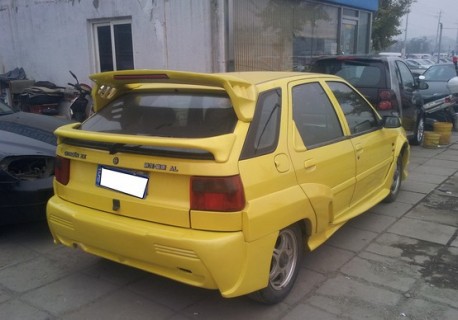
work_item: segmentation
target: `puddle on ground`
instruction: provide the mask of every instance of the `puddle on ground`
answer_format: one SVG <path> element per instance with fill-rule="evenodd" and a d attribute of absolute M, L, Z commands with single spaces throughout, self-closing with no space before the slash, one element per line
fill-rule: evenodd
<path fill-rule="evenodd" d="M 401 256 L 407 258 L 411 261 L 420 266 L 419 272 L 422 274 L 422 279 L 426 282 L 436 287 L 458 290 L 458 248 L 442 246 L 419 240 L 417 243 L 413 244 L 399 243 L 391 245 L 402 250 Z M 428 259 L 424 257 L 428 255 Z"/>
<path fill-rule="evenodd" d="M 426 207 L 437 210 L 437 209 L 441 210 L 448 211 L 455 213 L 458 211 L 458 198 L 453 196 L 448 196 L 446 189 L 439 189 L 425 198 L 421 203 Z"/>
<path fill-rule="evenodd" d="M 434 209 L 447 210 L 457 212 L 458 210 L 458 176 L 452 176 L 443 183 L 435 190 L 423 199 L 422 203 L 426 206 Z"/>

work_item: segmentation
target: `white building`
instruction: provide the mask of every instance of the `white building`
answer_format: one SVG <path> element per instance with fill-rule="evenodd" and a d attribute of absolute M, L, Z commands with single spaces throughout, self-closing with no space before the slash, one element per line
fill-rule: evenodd
<path fill-rule="evenodd" d="M 372 15 L 378 8 L 378 0 L 335 0 L 321 1 L 299 0 L 0 0 L 0 74 L 21 66 L 29 79 L 48 81 L 63 85 L 72 80 L 67 70 L 71 70 L 84 82 L 89 82 L 88 75 L 95 72 L 133 68 L 172 69 L 205 72 L 240 70 L 301 70 L 313 56 L 324 54 L 353 53 L 367 53 L 370 46 L 370 30 Z"/>

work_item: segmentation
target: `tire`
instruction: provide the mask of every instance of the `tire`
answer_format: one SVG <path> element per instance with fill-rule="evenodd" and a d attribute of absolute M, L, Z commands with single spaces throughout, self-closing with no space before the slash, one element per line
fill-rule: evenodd
<path fill-rule="evenodd" d="M 294 224 L 280 231 L 274 248 L 271 262 L 268 287 L 250 294 L 250 298 L 262 303 L 270 305 L 282 301 L 290 292 L 293 286 L 299 272 L 304 250 L 303 240 L 301 231 L 298 225 Z"/>
<path fill-rule="evenodd" d="M 423 115 L 420 115 L 414 131 L 414 135 L 411 141 L 411 144 L 414 145 L 420 145 L 423 143 L 425 130 L 425 120 Z"/>
<path fill-rule="evenodd" d="M 385 198 L 383 202 L 388 203 L 394 202 L 396 199 L 400 191 L 401 186 L 402 174 L 402 160 L 400 156 L 397 159 L 396 163 L 396 167 L 393 175 L 393 179 L 388 196 Z"/>

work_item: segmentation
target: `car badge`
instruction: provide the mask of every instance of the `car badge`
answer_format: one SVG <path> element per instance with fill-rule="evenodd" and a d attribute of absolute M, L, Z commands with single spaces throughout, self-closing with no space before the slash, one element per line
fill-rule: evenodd
<path fill-rule="evenodd" d="M 119 158 L 118 157 L 114 157 L 113 160 L 113 164 L 116 165 L 119 163 Z"/>

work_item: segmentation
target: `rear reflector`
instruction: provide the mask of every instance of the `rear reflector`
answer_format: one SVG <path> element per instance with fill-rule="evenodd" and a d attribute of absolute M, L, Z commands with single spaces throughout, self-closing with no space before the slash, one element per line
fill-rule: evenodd
<path fill-rule="evenodd" d="M 131 74 L 127 75 L 114 75 L 114 79 L 117 80 L 138 80 L 153 79 L 151 80 L 158 79 L 168 79 L 170 78 L 166 75 L 168 74 Z"/>
<path fill-rule="evenodd" d="M 377 109 L 380 110 L 389 110 L 396 109 L 397 107 L 397 102 L 395 93 L 392 90 L 388 89 L 380 89 L 378 93 L 378 98 Z"/>
<path fill-rule="evenodd" d="M 390 101 L 381 101 L 378 105 L 378 109 L 381 110 L 388 110 L 392 109 L 392 105 Z"/>
<path fill-rule="evenodd" d="M 69 159 L 58 156 L 56 158 L 54 173 L 55 171 L 55 177 L 57 181 L 58 182 L 64 185 L 67 185 L 69 181 L 70 175 L 70 161 Z"/>
<path fill-rule="evenodd" d="M 242 210 L 245 206 L 245 199 L 243 187 L 241 179 L 239 175 L 235 176 L 227 177 L 191 177 L 190 204 L 191 210 L 212 211 L 230 212 Z"/>

